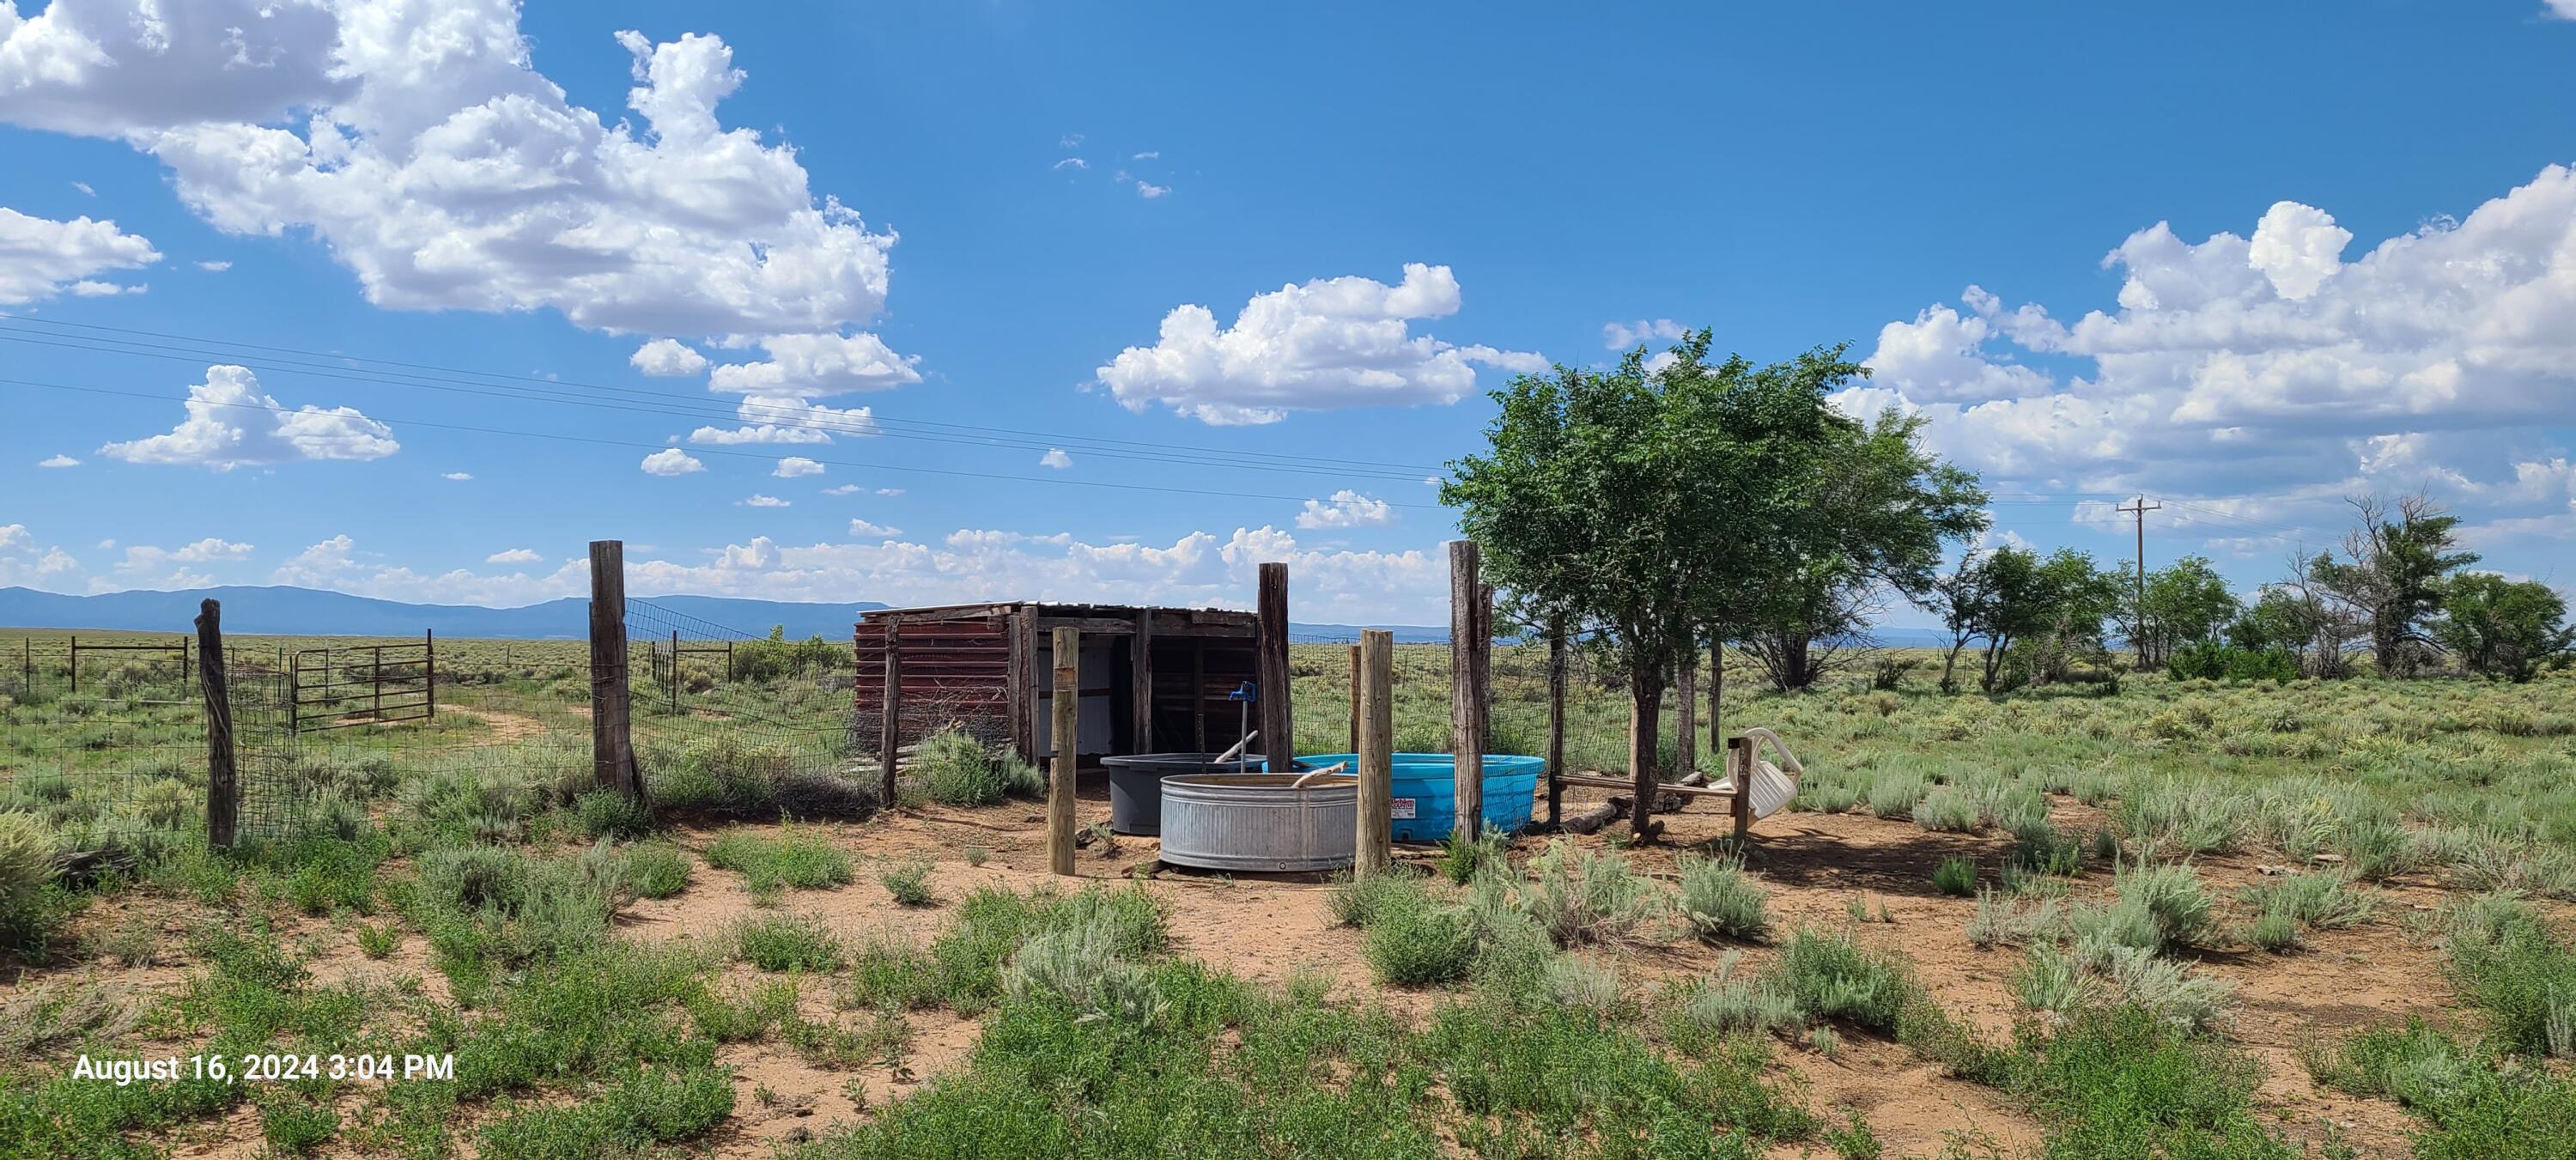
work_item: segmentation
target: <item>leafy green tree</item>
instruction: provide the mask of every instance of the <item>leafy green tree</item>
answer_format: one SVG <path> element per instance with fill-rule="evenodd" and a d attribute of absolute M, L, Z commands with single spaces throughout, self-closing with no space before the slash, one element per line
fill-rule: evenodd
<path fill-rule="evenodd" d="M 2005 589 L 2012 599 L 2002 607 L 1999 620 L 2007 639 L 1989 651 L 1985 671 L 1987 689 L 2002 685 L 2043 684 L 2066 679 L 2078 663 L 2107 660 L 2103 625 L 2117 612 L 2124 577 L 2100 568 L 2089 553 L 2062 547 L 2044 558 L 2033 559 L 2019 584 Z"/>
<path fill-rule="evenodd" d="M 2323 678 L 2339 677 L 2349 674 L 2343 644 L 2361 634 L 2360 622 L 2354 614 L 2328 599 L 2303 574 L 2265 586 L 2226 631 L 2227 642 L 2236 647 L 2257 652 L 2279 649 L 2291 658 L 2303 674 Z"/>
<path fill-rule="evenodd" d="M 1512 590 L 1518 615 L 1592 634 L 1628 682 L 1632 713 L 1629 761 L 1639 783 L 1633 823 L 1641 837 L 1649 834 L 1659 709 L 1668 677 L 1710 625 L 1726 640 L 1780 569 L 1780 561 L 1822 558 L 1823 545 L 1852 530 L 1809 527 L 1816 462 L 1850 446 L 1860 425 L 1826 403 L 1829 392 L 1866 372 L 1839 347 L 1819 348 L 1786 362 L 1761 367 L 1737 355 L 1710 362 L 1711 333 L 1703 329 L 1674 347 L 1672 362 L 1650 374 L 1639 350 L 1607 372 L 1560 367 L 1547 374 L 1517 376 L 1494 396 L 1500 411 L 1488 429 L 1489 451 L 1456 461 L 1442 501 L 1460 509 L 1460 526 L 1483 547 L 1485 571 L 1499 586 Z"/>
<path fill-rule="evenodd" d="M 2541 666 L 2565 658 L 2576 644 L 2576 630 L 2566 625 L 2566 601 L 2546 584 L 2534 581 L 2514 581 L 2489 573 L 2467 573 L 2450 580 L 2444 593 L 2445 615 L 2430 626 L 2433 638 L 2473 673 L 2520 682 L 2529 680 Z"/>
<path fill-rule="evenodd" d="M 2440 509 L 2429 497 L 2419 494 L 2400 499 L 2393 509 L 2377 495 L 2351 499 L 2359 518 L 2358 526 L 2346 536 L 2338 553 L 2321 553 L 2306 565 L 2306 578 L 2367 623 L 2370 647 L 2376 669 L 2385 676 L 2411 675 L 2431 640 L 2423 628 L 2426 618 L 2441 607 L 2443 591 L 2450 574 L 2481 559 L 2475 552 L 2455 551 L 2458 518 Z"/>
<path fill-rule="evenodd" d="M 2228 584 L 2206 557 L 2188 556 L 2161 570 L 2148 573 L 2143 586 L 2143 604 L 2137 585 L 2124 586 L 2117 616 L 2120 631 L 2136 652 L 2141 669 L 2165 665 L 2180 645 L 2216 642 L 2242 609 Z"/>
<path fill-rule="evenodd" d="M 1759 548 L 1775 570 L 1771 582 L 1761 587 L 1738 627 L 1776 689 L 1787 692 L 1812 687 L 1838 651 L 1865 633 L 1869 614 L 1885 594 L 1921 603 L 1933 597 L 1945 543 L 1964 539 L 1985 529 L 1985 495 L 1973 474 L 1942 461 L 1922 448 L 1920 434 L 1927 419 L 1890 410 L 1867 427 L 1850 429 L 1806 464 L 1808 511 L 1793 540 Z"/>

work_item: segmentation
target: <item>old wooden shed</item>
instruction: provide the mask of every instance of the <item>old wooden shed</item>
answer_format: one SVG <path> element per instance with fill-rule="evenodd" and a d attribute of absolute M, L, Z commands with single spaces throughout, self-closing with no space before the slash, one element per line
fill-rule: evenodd
<path fill-rule="evenodd" d="M 1225 750 L 1243 735 L 1241 704 L 1229 695 L 1255 678 L 1259 627 L 1256 614 L 1231 610 L 1021 602 L 870 610 L 856 625 L 856 706 L 861 745 L 869 751 L 882 744 L 888 655 L 896 659 L 898 744 L 907 748 L 945 727 L 960 726 L 992 745 L 1008 744 L 1032 764 L 1052 754 L 1052 630 L 1069 626 L 1081 632 L 1078 756 L 1085 760 L 1131 753 Z"/>

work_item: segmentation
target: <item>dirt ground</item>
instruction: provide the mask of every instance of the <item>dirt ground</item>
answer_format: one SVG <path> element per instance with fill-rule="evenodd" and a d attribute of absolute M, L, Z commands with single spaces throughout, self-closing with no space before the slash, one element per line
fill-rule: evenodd
<path fill-rule="evenodd" d="M 2348 930 L 2317 933 L 2299 953 L 2203 952 L 2198 963 L 2238 984 L 2238 1008 L 2227 1031 L 2270 1069 L 2259 1094 L 2294 1141 L 2342 1140 L 2367 1154 L 2405 1156 L 2409 1120 L 2392 1104 L 2352 1099 L 2314 1086 L 2297 1058 L 2300 1047 L 2413 1014 L 2448 1024 L 2453 996 L 2421 920 L 2442 898 L 2429 878 L 2388 883 L 2389 897 L 2373 920 Z M 1859 814 L 1785 813 L 1757 824 L 1749 862 L 1770 887 L 1778 925 L 1850 926 L 1856 896 L 1873 918 L 1854 927 L 1861 940 L 1903 952 L 1944 1007 L 1997 1039 L 2009 1035 L 2018 1010 L 2006 981 L 2021 952 L 1975 949 L 1964 934 L 1975 900 L 1937 894 L 1929 875 L 1945 856 L 1973 856 L 1988 881 L 2010 846 L 2003 835 L 1940 834 Z M 927 943 L 969 889 L 984 883 L 1023 891 L 1065 882 L 1046 874 L 1042 806 L 1014 801 L 978 811 L 941 806 L 891 812 L 866 822 L 798 827 L 838 843 L 861 864 L 857 881 L 833 891 L 788 891 L 778 910 L 819 916 L 847 941 L 879 934 Z M 1123 882 L 1135 876 L 1170 903 L 1175 950 L 1250 979 L 1279 983 L 1295 972 L 1321 973 L 1340 997 L 1374 999 L 1402 1012 L 1428 1013 L 1445 991 L 1378 988 L 1370 979 L 1359 932 L 1335 925 L 1328 903 L 1332 885 L 1318 876 L 1222 875 L 1161 866 L 1153 838 L 1121 837 L 1110 851 L 1081 850 L 1075 866 L 1082 881 Z M 1998 1091 L 1946 1077 L 1902 1046 L 1870 1035 L 1848 1034 L 1834 1057 L 1783 1044 L 1774 1067 L 1827 1116 L 1857 1110 L 1893 1155 L 1930 1156 L 1959 1136 L 2017 1154 L 2040 1141 L 2038 1126 Z M 729 1044 L 720 1060 L 738 1071 L 735 1117 L 696 1146 L 719 1157 L 759 1157 L 864 1111 L 902 1097 L 971 1050 L 976 1023 L 937 1011 L 913 1013 L 901 1057 L 838 1071 L 815 1066 L 783 1044 Z M 643 940 L 710 941 L 754 905 L 737 875 L 700 866 L 689 889 L 670 900 L 637 902 L 619 918 L 625 934 Z M 346 924 L 299 918 L 285 932 L 313 949 L 316 981 L 418 979 L 433 997 L 445 988 L 416 934 L 384 961 L 364 958 Z M 49 984 L 83 977 L 148 992 L 181 986 L 189 915 L 166 898 L 123 899 L 91 911 L 84 924 L 140 922 L 140 906 L 168 931 L 171 958 L 147 967 L 50 972 Z M 1728 949 L 1685 939 L 1630 952 L 1583 952 L 1616 969 L 1635 991 L 1711 973 Z M 1666 816 L 1666 843 L 1627 851 L 1638 870 L 1670 882 L 1678 853 L 1727 833 L 1726 816 L 1704 805 Z M 169 1140 L 183 1156 L 249 1156 L 259 1152 L 257 1116 L 246 1108 Z M 2206 857 L 2196 865 L 2233 924 L 2251 919 L 2233 902 L 2236 888 L 2265 874 L 2258 857 Z M 899 908 L 875 878 L 882 863 L 929 861 L 935 905 Z M 2059 824 L 2089 830 L 2098 812 L 2061 797 L 2051 801 Z M 1084 823 L 1107 817 L 1106 785 L 1085 784 L 1078 815 Z M 831 988 L 809 982 L 802 1001 L 809 1017 L 834 1016 Z M 723 985 L 750 988 L 763 976 L 736 963 Z M 2107 875 L 2093 872 L 2075 886 L 2078 898 L 2108 890 Z M 672 838 L 701 850 L 716 832 L 681 829 Z M 1740 946 L 1746 969 L 1763 965 L 1772 949 Z M 1399 846 L 1399 859 L 1428 863 L 1436 849 Z M 1599 798 L 1569 790 L 1569 812 Z M 1535 852 L 1543 839 L 1521 838 L 1515 858 Z M 1617 827 L 1576 842 L 1607 845 Z M 845 1027 L 867 1013 L 838 1013 Z"/>

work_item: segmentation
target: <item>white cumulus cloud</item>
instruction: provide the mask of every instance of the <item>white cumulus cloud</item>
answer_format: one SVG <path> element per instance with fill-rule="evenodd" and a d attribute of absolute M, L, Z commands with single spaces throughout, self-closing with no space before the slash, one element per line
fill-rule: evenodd
<path fill-rule="evenodd" d="M 2259 518 L 2291 533 L 2346 521 L 2338 497 L 2355 491 L 2429 488 L 2472 520 L 2555 519 L 2566 500 L 2547 487 L 2548 464 L 2567 455 L 2549 439 L 2576 408 L 2576 171 L 2554 166 L 2455 221 L 2442 216 L 2344 260 L 2353 236 L 2322 209 L 2286 200 L 2267 208 L 2248 237 L 2222 231 L 2194 243 L 2160 223 L 2133 233 L 2103 260 L 2122 275 L 2115 305 L 2065 322 L 2036 302 L 2012 307 L 1973 285 L 1960 298 L 1964 311 L 1941 303 L 1881 331 L 1869 381 L 1836 397 L 1844 410 L 1865 415 L 1890 406 L 1930 416 L 1933 448 L 1999 481 L 2117 494 L 2144 491 L 2168 497 L 2280 496 Z"/>
<path fill-rule="evenodd" d="M 557 311 L 582 328 L 653 335 L 843 340 L 883 310 L 894 233 L 869 230 L 856 211 L 814 190 L 793 148 L 720 121 L 717 107 L 747 80 L 722 39 L 693 33 L 659 45 L 630 30 L 614 37 L 630 60 L 629 116 L 607 121 L 535 70 L 515 0 L 191 0 L 56 0 L 31 18 L 0 2 L 0 118 L 25 127 L 123 140 L 167 166 L 182 202 L 219 230 L 242 235 L 310 234 L 355 275 L 370 303 L 397 310 Z M 597 41 L 557 52 L 597 51 Z"/>
<path fill-rule="evenodd" d="M 1686 335 L 1687 329 L 1676 321 L 1666 318 L 1626 322 L 1611 322 L 1603 325 L 1604 345 L 1611 350 L 1627 350 L 1650 340 L 1678 341 Z"/>
<path fill-rule="evenodd" d="M 1293 410 L 1453 402 L 1476 387 L 1474 363 L 1528 371 L 1545 367 L 1541 356 L 1480 346 L 1461 347 L 1410 331 L 1411 321 L 1452 315 L 1462 306 L 1459 285 L 1448 266 L 1405 265 L 1403 280 L 1394 286 L 1355 276 L 1312 281 L 1253 296 L 1228 328 L 1204 305 L 1182 305 L 1164 317 L 1156 346 L 1129 347 L 1096 371 L 1096 379 L 1132 411 L 1157 403 L 1209 424 L 1275 423 Z"/>
<path fill-rule="evenodd" d="M 792 478 L 824 474 L 825 466 L 821 463 L 805 457 L 789 456 L 780 460 L 773 472 L 774 476 L 781 478 Z"/>
<path fill-rule="evenodd" d="M 56 454 L 39 462 L 38 467 L 43 468 L 56 469 L 76 467 L 80 465 L 80 460 L 65 454 Z"/>
<path fill-rule="evenodd" d="M 113 222 L 80 217 L 65 222 L 34 217 L 0 206 L 0 304 L 23 304 L 66 292 L 86 297 L 125 292 L 130 288 L 91 277 L 109 270 L 141 267 L 160 260 L 161 256 L 145 238 L 124 232 Z M 0 108 L 6 108 L 6 87 L 0 87 Z"/>
<path fill-rule="evenodd" d="M 901 535 L 900 529 L 874 523 L 862 518 L 853 518 L 849 525 L 848 534 L 857 537 L 889 538 Z"/>
<path fill-rule="evenodd" d="M 1051 448 L 1038 460 L 1041 466 L 1059 470 L 1071 468 L 1073 462 L 1072 456 L 1060 448 Z"/>
<path fill-rule="evenodd" d="M 658 338 L 641 345 L 630 357 L 630 362 L 639 372 L 649 376 L 670 377 L 694 375 L 705 370 L 710 362 L 702 353 L 673 338 Z"/>
<path fill-rule="evenodd" d="M 851 335 L 781 335 L 762 339 L 759 344 L 770 356 L 769 360 L 717 365 L 710 375 L 710 385 L 714 390 L 765 395 L 823 396 L 846 392 L 887 389 L 920 381 L 912 358 L 897 355 L 873 334 L 862 333 Z"/>
<path fill-rule="evenodd" d="M 710 445 L 769 444 L 829 444 L 835 436 L 870 437 L 880 433 L 869 407 L 839 409 L 813 404 L 799 397 L 751 395 L 737 405 L 737 415 L 745 422 L 733 428 L 702 426 L 690 433 L 690 442 Z"/>
<path fill-rule="evenodd" d="M 185 406 L 187 417 L 168 433 L 102 446 L 99 453 L 133 463 L 190 464 L 225 472 L 237 467 L 315 460 L 378 460 L 400 450 L 391 429 L 351 407 L 323 408 L 310 404 L 290 410 L 262 391 L 254 373 L 243 366 L 220 364 L 207 367 L 205 382 L 191 386 Z"/>
<path fill-rule="evenodd" d="M 1312 499 L 1306 500 L 1295 522 L 1300 529 L 1319 529 L 1390 525 L 1396 521 L 1396 512 L 1389 502 L 1370 497 L 1351 489 L 1335 491 L 1329 502 Z"/>
<path fill-rule="evenodd" d="M 740 505 L 758 508 L 781 508 L 790 506 L 790 501 L 784 499 L 763 494 L 754 494 L 739 502 Z"/>
<path fill-rule="evenodd" d="M 487 556 L 486 563 L 511 564 L 536 563 L 543 557 L 532 549 L 522 548 L 511 548 Z"/>
<path fill-rule="evenodd" d="M 645 473 L 660 476 L 673 476 L 706 471 L 703 462 L 677 448 L 667 448 L 649 454 L 642 459 L 641 468 Z"/>

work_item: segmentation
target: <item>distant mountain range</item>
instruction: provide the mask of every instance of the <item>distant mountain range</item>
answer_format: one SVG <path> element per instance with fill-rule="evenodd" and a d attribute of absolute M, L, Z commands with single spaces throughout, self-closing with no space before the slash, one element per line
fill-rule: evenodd
<path fill-rule="evenodd" d="M 265 635 L 414 636 L 426 629 L 454 639 L 580 639 L 587 635 L 588 599 L 571 597 L 515 608 L 408 603 L 288 586 L 227 586 L 179 591 L 130 591 L 92 595 L 68 595 L 0 586 L 0 627 L 189 632 L 202 599 L 221 601 L 224 628 L 233 633 Z M 758 637 L 777 625 L 793 640 L 811 636 L 845 639 L 860 612 L 890 607 L 882 602 L 812 603 L 681 595 L 649 597 L 651 603 L 674 612 Z M 1359 626 L 1291 623 L 1292 641 L 1357 641 Z M 1448 638 L 1446 628 L 1390 626 L 1399 643 L 1444 643 Z"/>

